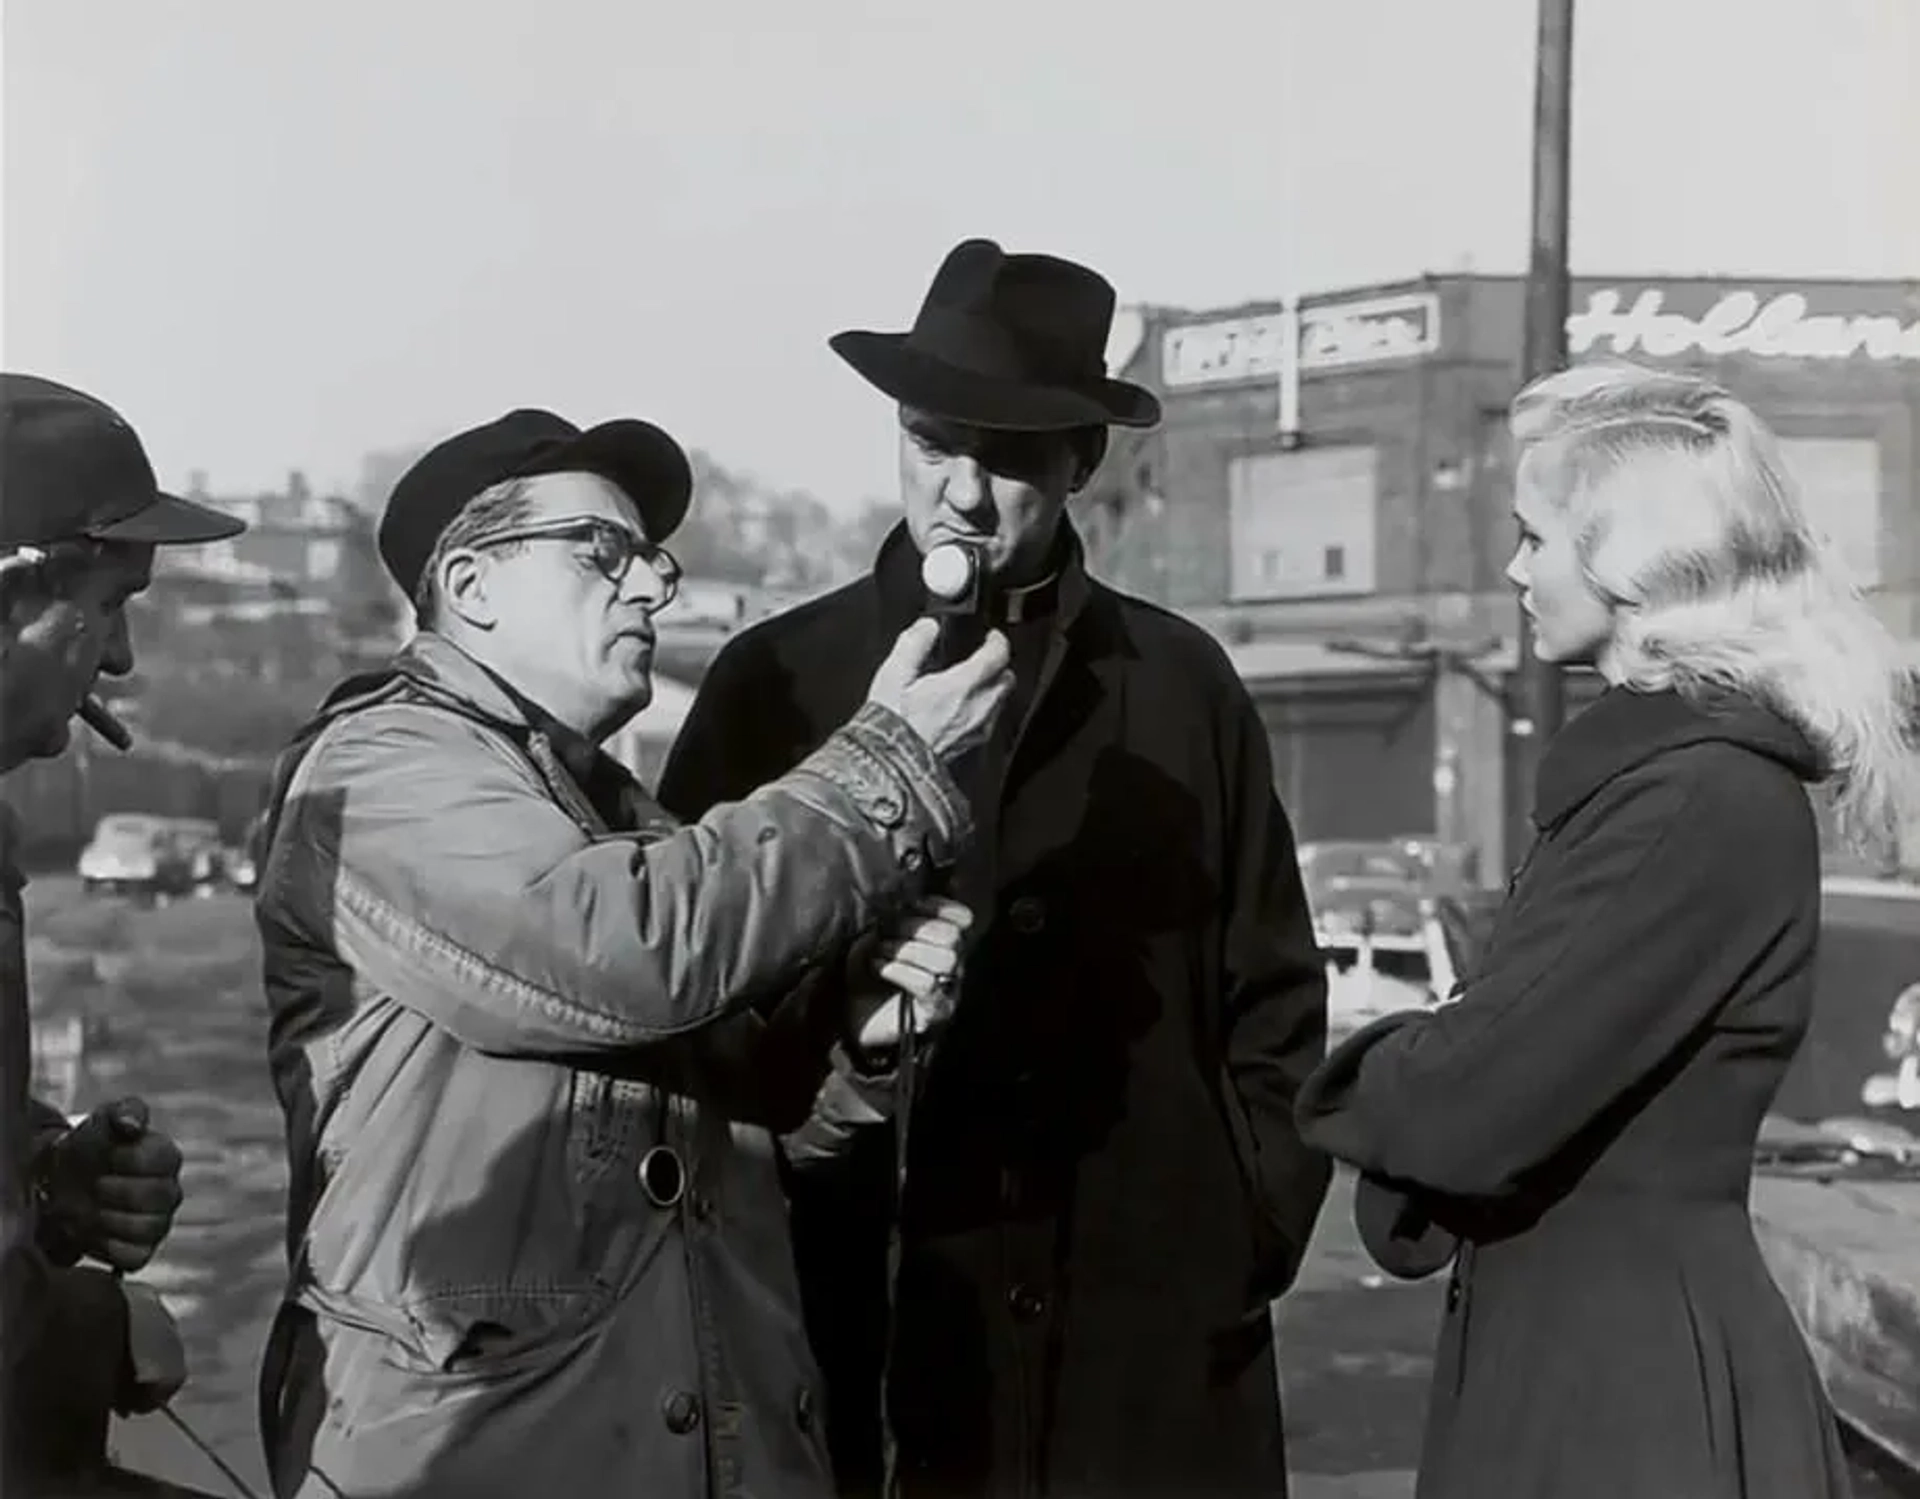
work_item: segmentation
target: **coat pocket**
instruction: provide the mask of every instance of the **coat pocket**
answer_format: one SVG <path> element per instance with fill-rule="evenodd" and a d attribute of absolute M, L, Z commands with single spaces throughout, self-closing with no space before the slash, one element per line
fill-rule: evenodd
<path fill-rule="evenodd" d="M 591 1337 L 603 1324 L 615 1296 L 611 1287 L 598 1283 L 582 1288 L 475 1290 L 441 1293 L 412 1302 L 402 1312 L 405 1331 L 387 1339 L 381 1362 L 414 1378 L 442 1385 L 477 1384 L 503 1380 L 560 1362 Z"/>
<path fill-rule="evenodd" d="M 1267 1206 L 1267 1197 L 1260 1171 L 1258 1144 L 1249 1118 L 1233 1084 L 1227 1067 L 1222 1064 L 1217 1079 L 1221 1107 L 1228 1129 L 1233 1157 L 1244 1195 L 1248 1236 L 1256 1267 L 1265 1267 L 1274 1255 L 1284 1251 L 1284 1238 Z"/>

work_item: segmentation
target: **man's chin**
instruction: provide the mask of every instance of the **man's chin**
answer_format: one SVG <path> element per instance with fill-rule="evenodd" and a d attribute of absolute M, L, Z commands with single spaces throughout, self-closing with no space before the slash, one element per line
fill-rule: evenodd
<path fill-rule="evenodd" d="M 636 684 L 631 684 L 620 700 L 618 705 L 606 720 L 607 726 L 601 733 L 601 740 L 609 738 L 627 728 L 653 702 L 654 692 L 651 678 Z"/>
<path fill-rule="evenodd" d="M 71 723 L 61 723 L 0 736 L 0 774 L 31 761 L 54 758 L 62 754 L 72 740 Z"/>

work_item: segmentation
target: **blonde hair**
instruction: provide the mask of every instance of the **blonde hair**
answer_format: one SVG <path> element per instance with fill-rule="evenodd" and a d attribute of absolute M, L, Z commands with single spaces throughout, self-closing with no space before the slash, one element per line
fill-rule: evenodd
<path fill-rule="evenodd" d="M 1509 414 L 1519 460 L 1547 466 L 1547 492 L 1572 523 L 1577 557 L 1594 592 L 1613 607 L 1608 665 L 1623 683 L 1645 690 L 1674 689 L 1695 698 L 1729 688 L 1765 703 L 1805 733 L 1820 754 L 1839 832 L 1861 852 L 1886 852 L 1920 809 L 1920 761 L 1915 754 L 1916 681 L 1891 633 L 1877 619 L 1826 540 L 1810 522 L 1773 434 L 1748 407 L 1716 384 L 1691 374 L 1606 361 L 1539 379 L 1518 395 Z"/>

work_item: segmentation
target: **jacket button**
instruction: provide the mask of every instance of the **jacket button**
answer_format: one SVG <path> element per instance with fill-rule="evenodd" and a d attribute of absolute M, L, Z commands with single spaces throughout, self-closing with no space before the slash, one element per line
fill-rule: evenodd
<path fill-rule="evenodd" d="M 1046 909 L 1043 901 L 1036 897 L 1024 896 L 1011 902 L 1008 913 L 1010 923 L 1017 932 L 1028 935 L 1036 934 L 1044 928 L 1046 920 Z"/>
<path fill-rule="evenodd" d="M 645 1193 L 654 1206 L 663 1209 L 672 1208 L 679 1203 L 686 1187 L 686 1171 L 682 1159 L 673 1147 L 662 1144 L 650 1148 L 639 1162 L 636 1174 Z"/>
<path fill-rule="evenodd" d="M 683 1390 L 677 1390 L 668 1394 L 662 1401 L 662 1413 L 666 1425 L 673 1434 L 684 1435 L 690 1433 L 698 1426 L 700 1419 L 700 1402 L 693 1393 Z"/>
<path fill-rule="evenodd" d="M 922 869 L 926 861 L 926 855 L 918 847 L 910 847 L 903 851 L 900 857 L 900 862 L 903 868 L 909 872 L 917 872 Z"/>
<path fill-rule="evenodd" d="M 904 803 L 898 798 L 890 794 L 882 794 L 874 799 L 870 808 L 871 815 L 884 827 L 895 827 L 904 819 L 906 809 Z"/>
<path fill-rule="evenodd" d="M 1046 1299 L 1040 1291 L 1023 1283 L 1014 1286 L 1008 1293 L 1008 1305 L 1015 1318 L 1020 1321 L 1031 1322 L 1042 1316 L 1046 1309 Z"/>

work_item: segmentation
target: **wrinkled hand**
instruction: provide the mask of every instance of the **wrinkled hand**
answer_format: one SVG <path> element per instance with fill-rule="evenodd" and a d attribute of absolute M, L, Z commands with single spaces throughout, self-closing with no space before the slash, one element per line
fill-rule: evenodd
<path fill-rule="evenodd" d="M 938 1028 L 951 1016 L 956 1000 L 966 935 L 973 922 L 972 912 L 960 902 L 928 897 L 902 912 L 882 929 L 871 959 L 870 982 L 856 981 L 850 1001 L 853 1031 L 862 1050 L 881 1054 L 897 1048 L 901 1042 L 900 995 L 904 993 L 912 1001 L 914 1035 L 920 1036 Z"/>
<path fill-rule="evenodd" d="M 144 1268 L 169 1232 L 183 1196 L 180 1181 L 183 1154 L 169 1135 L 149 1129 L 147 1107 L 140 1099 L 123 1099 L 101 1107 L 50 1145 L 47 1172 L 49 1225 L 81 1252 L 125 1272 Z"/>
<path fill-rule="evenodd" d="M 989 631 L 981 645 L 967 658 L 944 669 L 930 672 L 926 668 L 939 639 L 938 623 L 922 617 L 903 631 L 873 677 L 867 701 L 885 706 L 902 717 L 942 760 L 950 762 L 987 738 L 1013 687 L 1009 644 L 1003 632 Z"/>

